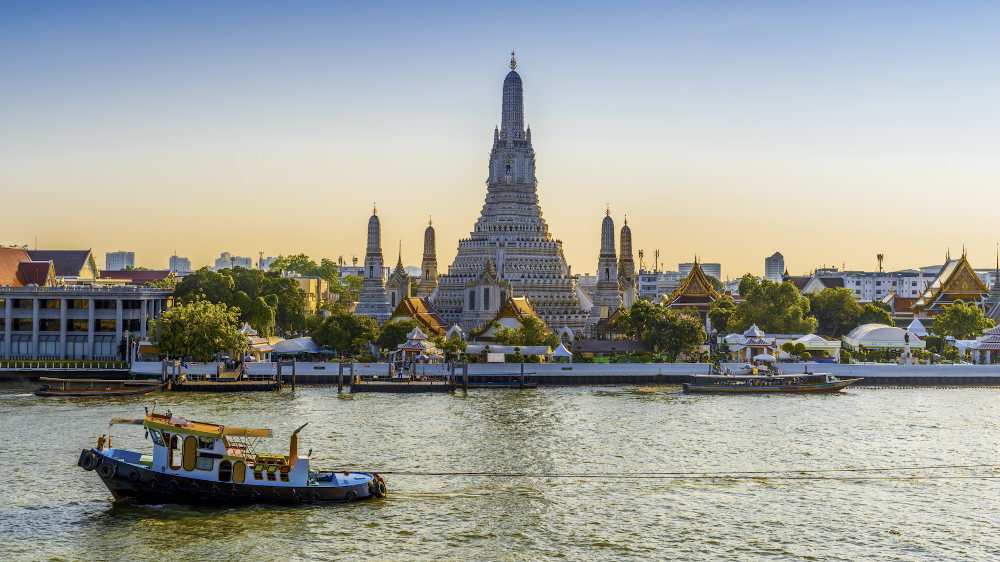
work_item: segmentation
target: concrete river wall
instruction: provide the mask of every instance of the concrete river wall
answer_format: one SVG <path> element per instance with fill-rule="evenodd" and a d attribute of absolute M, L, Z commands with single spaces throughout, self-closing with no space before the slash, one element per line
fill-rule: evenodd
<path fill-rule="evenodd" d="M 830 373 L 842 378 L 863 378 L 856 386 L 869 386 L 1000 387 L 1000 365 L 928 365 L 906 366 L 895 365 L 794 363 L 779 365 L 779 369 L 786 374 L 803 373 L 806 367 L 813 373 Z M 590 363 L 558 364 L 524 364 L 524 371 L 540 385 L 609 385 L 635 384 L 654 385 L 674 385 L 687 382 L 691 375 L 709 373 L 709 364 L 675 363 L 624 363 L 612 364 Z M 336 384 L 340 370 L 340 363 L 302 363 L 295 365 L 298 384 Z M 471 382 L 506 380 L 520 375 L 521 364 L 508 363 L 504 364 L 469 364 L 468 369 Z M 354 374 L 386 376 L 390 370 L 387 363 L 355 363 Z M 132 370 L 133 376 L 159 377 L 162 371 L 160 363 L 135 363 Z M 248 367 L 248 375 L 273 375 L 278 368 L 272 363 L 250 363 Z M 417 365 L 416 374 L 443 375 L 448 373 L 447 366 L 438 364 Z M 185 369 L 185 373 L 205 375 L 215 374 L 215 364 L 194 364 Z M 286 366 L 283 370 L 283 379 L 290 380 L 290 369 Z M 725 364 L 733 370 L 740 370 L 742 363 Z M 347 369 L 345 364 L 345 383 Z"/>

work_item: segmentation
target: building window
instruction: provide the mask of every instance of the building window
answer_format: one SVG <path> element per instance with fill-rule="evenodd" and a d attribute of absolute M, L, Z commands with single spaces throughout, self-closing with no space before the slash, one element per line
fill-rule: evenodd
<path fill-rule="evenodd" d="M 95 322 L 95 331 L 100 332 L 116 332 L 116 321 L 113 319 L 97 319 Z"/>
<path fill-rule="evenodd" d="M 490 290 L 488 287 L 483 289 L 483 310 L 489 310 L 491 305 L 490 294 Z"/>
<path fill-rule="evenodd" d="M 75 299 L 73 300 L 67 300 L 67 308 L 72 309 L 89 309 L 89 301 L 84 299 Z"/>
<path fill-rule="evenodd" d="M 33 300 L 29 299 L 15 299 L 13 302 L 13 307 L 21 309 L 33 309 Z"/>
<path fill-rule="evenodd" d="M 137 310 L 141 308 L 142 301 L 136 300 L 122 300 L 122 306 L 123 310 Z"/>
<path fill-rule="evenodd" d="M 141 321 L 138 319 L 124 319 L 123 322 L 123 330 L 131 332 L 139 332 L 141 329 Z"/>
<path fill-rule="evenodd" d="M 40 319 L 39 326 L 39 331 L 54 332 L 58 332 L 60 329 L 60 323 L 59 319 Z"/>
<path fill-rule="evenodd" d="M 67 321 L 67 332 L 88 332 L 88 321 L 84 319 L 71 319 Z"/>
<path fill-rule="evenodd" d="M 468 309 L 471 310 L 475 310 L 476 306 L 476 304 L 475 291 L 473 291 L 475 290 L 469 291 L 469 298 Z"/>
<path fill-rule="evenodd" d="M 59 336 L 55 334 L 49 335 L 39 335 L 38 352 L 37 352 L 39 356 L 55 356 L 59 354 L 58 348 L 59 346 Z"/>
<path fill-rule="evenodd" d="M 115 309 L 116 307 L 116 300 L 99 299 L 94 301 L 94 308 L 102 310 Z"/>
<path fill-rule="evenodd" d="M 14 318 L 12 321 L 12 331 L 32 331 L 32 318 Z"/>
<path fill-rule="evenodd" d="M 59 309 L 61 301 L 56 299 L 40 299 L 39 304 L 39 308 L 54 309 Z"/>

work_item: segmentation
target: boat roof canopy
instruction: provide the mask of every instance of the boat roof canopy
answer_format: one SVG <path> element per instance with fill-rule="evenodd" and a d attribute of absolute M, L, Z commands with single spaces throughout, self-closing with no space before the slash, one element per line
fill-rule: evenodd
<path fill-rule="evenodd" d="M 169 416 L 150 412 L 142 423 L 147 426 L 172 432 L 184 433 L 217 438 L 222 436 L 257 437 L 272 437 L 271 429 L 246 428 L 230 427 L 204 422 L 189 420 L 175 416 Z"/>
<path fill-rule="evenodd" d="M 117 418 L 112 418 L 108 425 L 122 424 L 143 425 L 145 421 L 144 419 L 139 419 Z"/>

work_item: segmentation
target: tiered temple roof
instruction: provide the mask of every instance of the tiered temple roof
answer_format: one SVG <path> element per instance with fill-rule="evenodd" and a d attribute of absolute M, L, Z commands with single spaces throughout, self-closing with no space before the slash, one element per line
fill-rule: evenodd
<path fill-rule="evenodd" d="M 712 303 L 723 296 L 714 287 L 711 281 L 701 268 L 700 264 L 696 262 L 689 273 L 684 279 L 679 287 L 670 296 L 664 295 L 660 297 L 660 304 L 670 308 L 685 308 L 692 307 L 703 313 L 707 312 Z"/>
<path fill-rule="evenodd" d="M 942 309 L 958 300 L 975 303 L 981 305 L 989 295 L 989 289 L 978 276 L 964 254 L 958 259 L 948 259 L 932 283 L 927 288 L 923 294 L 912 305 L 916 317 L 924 318 L 934 318 Z"/>
<path fill-rule="evenodd" d="M 432 336 L 444 336 L 448 330 L 449 326 L 438 313 L 428 299 L 417 297 L 405 297 L 397 306 L 390 319 L 391 320 L 406 318 L 413 319 L 421 329 Z"/>

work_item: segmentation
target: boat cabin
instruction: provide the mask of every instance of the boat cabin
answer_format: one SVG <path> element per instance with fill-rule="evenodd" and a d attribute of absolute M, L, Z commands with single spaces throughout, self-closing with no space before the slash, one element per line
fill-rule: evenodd
<path fill-rule="evenodd" d="M 143 420 L 113 419 L 110 424 L 125 424 L 144 425 L 153 443 L 153 455 L 145 455 L 132 451 L 112 449 L 110 456 L 129 462 L 143 465 L 159 473 L 215 482 L 261 484 L 276 486 L 303 486 L 309 481 L 309 457 L 298 455 L 298 433 L 302 426 L 291 435 L 289 455 L 270 455 L 258 453 L 257 447 L 261 440 L 272 436 L 270 429 L 239 428 L 189 420 L 168 414 L 150 413 Z M 110 430 L 107 444 L 110 448 Z"/>
<path fill-rule="evenodd" d="M 839 382 L 839 378 L 828 373 L 818 374 L 798 374 L 770 376 L 766 375 L 693 375 L 691 384 L 701 386 L 705 385 L 710 386 L 789 386 L 809 384 L 823 384 Z"/>

